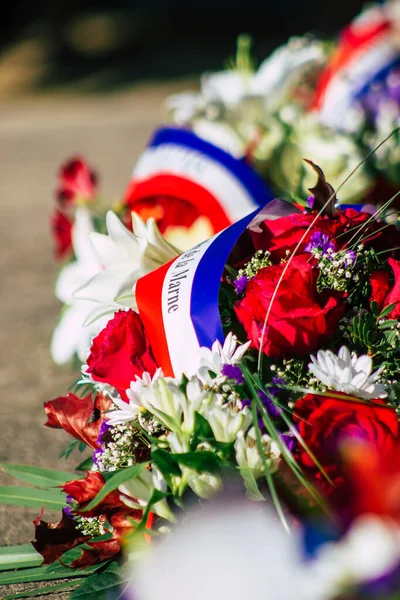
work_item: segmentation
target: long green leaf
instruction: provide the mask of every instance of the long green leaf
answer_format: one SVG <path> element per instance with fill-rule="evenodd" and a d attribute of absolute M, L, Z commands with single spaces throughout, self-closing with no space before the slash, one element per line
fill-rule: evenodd
<path fill-rule="evenodd" d="M 5 464 L 0 464 L 0 468 L 12 476 L 20 480 L 28 483 L 36 487 L 44 488 L 60 486 L 71 480 L 76 479 L 76 475 L 68 472 L 43 468 L 35 466 L 12 464 Z"/>
<path fill-rule="evenodd" d="M 43 559 L 41 555 L 35 550 L 31 544 L 24 544 L 22 545 L 18 545 L 0 548 L 0 571 L 12 570 L 18 568 L 24 568 L 38 566 L 42 563 Z"/>
<path fill-rule="evenodd" d="M 139 476 L 145 469 L 149 463 L 141 463 L 118 471 L 107 479 L 105 484 L 97 495 L 84 509 L 80 509 L 82 512 L 90 510 L 96 506 L 111 492 L 118 488 L 118 486 L 128 480 Z"/>
<path fill-rule="evenodd" d="M 120 584 L 122 583 L 120 566 L 114 561 L 102 572 L 94 574 L 86 579 L 84 583 L 71 594 L 71 600 L 102 600 L 110 597 L 110 592 L 115 592 L 119 590 Z"/>
<path fill-rule="evenodd" d="M 75 582 L 64 582 L 60 584 L 39 588 L 37 588 L 27 591 L 9 595 L 2 600 L 18 600 L 18 599 L 34 597 L 48 595 L 46 594 L 56 593 L 60 591 L 66 591 L 68 588 L 75 589 L 78 583 L 79 582 L 73 581 Z"/>
<path fill-rule="evenodd" d="M 22 506 L 41 509 L 45 505 L 48 510 L 61 510 L 65 505 L 65 497 L 61 492 L 48 490 L 41 490 L 24 487 L 12 486 L 2 486 L 0 489 L 0 504 Z"/>
<path fill-rule="evenodd" d="M 48 581 L 71 578 L 81 577 L 85 577 L 93 573 L 93 569 L 89 567 L 85 570 L 79 569 L 69 569 L 67 568 L 63 571 L 49 572 L 47 566 L 42 566 L 38 567 L 30 568 L 17 571 L 0 573 L 0 585 L 7 585 L 25 583 L 44 581 Z"/>

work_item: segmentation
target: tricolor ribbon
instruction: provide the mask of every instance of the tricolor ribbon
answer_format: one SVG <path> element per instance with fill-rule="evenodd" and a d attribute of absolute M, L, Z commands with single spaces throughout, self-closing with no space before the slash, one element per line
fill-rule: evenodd
<path fill-rule="evenodd" d="M 321 120 L 326 124 L 337 129 L 346 129 L 349 121 L 346 117 L 355 100 L 360 97 L 369 89 L 370 85 L 385 77 L 392 68 L 400 63 L 400 46 L 394 23 L 383 8 L 373 7 L 357 19 L 343 31 L 339 44 L 329 64 L 321 76 L 315 99 L 314 109 L 319 112 Z"/>
<path fill-rule="evenodd" d="M 289 214 L 297 210 L 294 206 L 277 198 L 262 209 L 258 208 L 237 222 L 186 252 L 155 271 L 139 279 L 136 286 L 136 299 L 139 311 L 156 360 L 167 376 L 178 376 L 183 373 L 190 376 L 198 367 L 198 351 L 200 347 L 211 347 L 215 340 L 224 340 L 218 305 L 218 296 L 222 274 L 230 253 L 241 235 L 259 213 L 263 219 L 275 219 Z"/>
<path fill-rule="evenodd" d="M 200 138 L 191 131 L 176 127 L 162 127 L 155 132 L 147 148 L 139 159 L 135 168 L 126 194 L 131 210 L 135 210 L 135 204 L 162 196 L 180 199 L 195 207 L 200 215 L 208 218 L 215 232 L 217 232 L 240 219 L 258 207 L 264 206 L 274 197 L 260 176 L 242 160 L 234 157 L 223 150 Z"/>
<path fill-rule="evenodd" d="M 163 370 L 165 375 L 178 377 L 183 373 L 190 377 L 198 368 L 198 352 L 201 347 L 211 348 L 216 339 L 223 343 L 224 339 L 219 310 L 218 298 L 221 279 L 227 260 L 240 236 L 250 224 L 255 228 L 261 221 L 280 218 L 299 211 L 294 205 L 279 199 L 275 199 L 262 209 L 257 209 L 234 224 L 182 254 L 165 265 L 138 280 L 136 287 L 136 299 L 139 311 L 157 363 Z M 356 205 L 356 210 L 362 210 L 362 205 Z M 343 209 L 351 206 L 342 205 Z"/>

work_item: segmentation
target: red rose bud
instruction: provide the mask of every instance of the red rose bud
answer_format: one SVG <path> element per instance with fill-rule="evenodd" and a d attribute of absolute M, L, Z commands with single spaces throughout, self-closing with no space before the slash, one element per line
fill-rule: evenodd
<path fill-rule="evenodd" d="M 137 313 L 130 309 L 118 311 L 103 330 L 93 340 L 89 356 L 87 360 L 88 370 L 94 380 L 108 384 L 116 388 L 124 400 L 128 401 L 126 391 L 130 386 L 131 381 L 135 380 L 137 376 L 141 377 L 144 372 L 149 372 L 152 376 L 157 368 L 141 319 Z"/>
<path fill-rule="evenodd" d="M 319 294 L 316 287 L 318 271 L 311 266 L 308 254 L 293 258 L 278 288 L 270 310 L 262 342 L 262 350 L 266 355 L 277 358 L 303 357 L 318 348 L 334 334 L 337 323 L 343 315 L 345 308 L 345 293 L 325 289 Z M 285 265 L 281 264 L 263 268 L 247 283 L 245 297 L 234 306 L 236 314 L 254 348 L 259 349 L 266 316 L 270 306 L 272 298 Z"/>
<path fill-rule="evenodd" d="M 362 442 L 381 454 L 385 455 L 393 453 L 399 441 L 399 425 L 397 416 L 395 411 L 379 399 L 368 402 L 361 402 L 353 401 L 347 396 L 343 395 L 343 399 L 325 397 L 309 394 L 296 402 L 294 409 L 294 419 L 298 426 L 300 435 L 307 446 L 334 482 L 336 489 L 330 486 L 308 453 L 301 446 L 296 457 L 301 466 L 307 470 L 321 486 L 326 493 L 340 494 L 344 485 L 344 472 L 341 463 L 341 451 L 350 442 Z"/>
<path fill-rule="evenodd" d="M 97 175 L 82 158 L 78 156 L 70 159 L 61 166 L 58 174 L 59 186 L 56 192 L 56 197 L 61 204 L 72 204 L 76 199 L 87 200 L 92 200 L 96 192 L 97 182 Z"/>
<path fill-rule="evenodd" d="M 57 260 L 61 260 L 67 256 L 72 250 L 72 222 L 63 213 L 56 209 L 53 213 L 50 218 L 51 233 L 54 241 L 54 254 Z"/>

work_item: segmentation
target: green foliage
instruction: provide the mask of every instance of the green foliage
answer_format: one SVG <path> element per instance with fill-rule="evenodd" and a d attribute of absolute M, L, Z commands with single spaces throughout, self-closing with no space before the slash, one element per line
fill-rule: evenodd
<path fill-rule="evenodd" d="M 30 484 L 35 487 L 44 488 L 61 486 L 67 482 L 76 478 L 74 474 L 67 472 L 43 468 L 34 466 L 26 465 L 6 464 L 4 463 L 0 465 L 1 469 L 13 477 Z"/>
<path fill-rule="evenodd" d="M 19 568 L 27 568 L 39 566 L 43 560 L 42 556 L 35 550 L 31 544 L 24 544 L 20 545 L 10 546 L 0 548 L 0 571 L 7 571 Z"/>
<path fill-rule="evenodd" d="M 107 600 L 112 592 L 118 592 L 122 583 L 121 569 L 115 560 L 107 565 L 104 569 L 88 577 L 71 595 L 71 600 Z"/>
<path fill-rule="evenodd" d="M 141 463 L 115 472 L 107 473 L 102 473 L 106 480 L 105 484 L 96 496 L 84 509 L 79 509 L 83 512 L 91 510 L 95 507 L 110 493 L 116 489 L 123 483 L 140 475 L 145 470 L 149 463 Z"/>
<path fill-rule="evenodd" d="M 65 505 L 65 497 L 61 491 L 41 490 L 26 487 L 10 486 L 2 486 L 0 489 L 0 504 L 6 505 L 23 506 L 40 510 L 44 506 L 49 510 L 61 510 Z"/>

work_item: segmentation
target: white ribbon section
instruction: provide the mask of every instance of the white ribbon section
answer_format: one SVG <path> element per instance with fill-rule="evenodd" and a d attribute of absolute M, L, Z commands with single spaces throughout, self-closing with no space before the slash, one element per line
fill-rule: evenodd
<path fill-rule="evenodd" d="M 133 172 L 133 176 L 137 181 L 144 180 L 152 176 L 167 174 L 183 177 L 190 180 L 209 191 L 222 206 L 230 220 L 234 222 L 253 210 L 257 206 L 249 193 L 239 180 L 227 169 L 218 163 L 193 149 L 187 148 L 174 144 L 164 144 L 159 146 L 147 148 L 140 158 Z"/>

